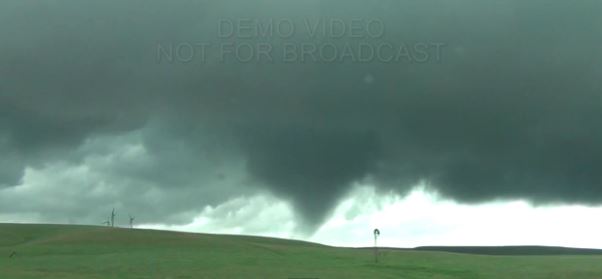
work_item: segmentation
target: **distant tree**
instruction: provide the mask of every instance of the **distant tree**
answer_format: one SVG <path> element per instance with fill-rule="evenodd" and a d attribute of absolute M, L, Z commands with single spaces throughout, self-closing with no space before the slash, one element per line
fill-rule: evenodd
<path fill-rule="evenodd" d="M 129 216 L 129 220 L 130 228 L 133 228 L 133 222 L 134 224 L 135 217 L 134 217 L 130 215 Z"/>
<path fill-rule="evenodd" d="M 110 221 L 111 227 L 114 227 L 114 219 L 116 215 L 115 213 L 115 209 L 113 207 L 111 214 Z"/>
<path fill-rule="evenodd" d="M 380 234 L 380 231 L 378 229 L 374 229 L 373 234 L 374 232 L 374 250 L 375 262 L 378 263 L 378 254 L 377 239 Z"/>

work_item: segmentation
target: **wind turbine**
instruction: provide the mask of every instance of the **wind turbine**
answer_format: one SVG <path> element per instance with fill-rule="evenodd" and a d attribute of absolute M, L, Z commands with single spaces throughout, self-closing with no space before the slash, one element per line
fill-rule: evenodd
<path fill-rule="evenodd" d="M 374 234 L 374 250 L 375 262 L 378 263 L 378 252 L 377 243 L 377 239 L 380 234 L 380 232 L 376 227 L 373 232 Z"/>
<path fill-rule="evenodd" d="M 129 216 L 129 220 L 130 228 L 133 228 L 133 223 L 135 219 L 136 218 L 130 215 Z"/>

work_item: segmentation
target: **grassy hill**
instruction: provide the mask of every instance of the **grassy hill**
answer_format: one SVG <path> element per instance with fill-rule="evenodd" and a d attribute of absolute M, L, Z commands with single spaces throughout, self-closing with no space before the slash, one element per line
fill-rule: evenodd
<path fill-rule="evenodd" d="M 462 253 L 486 255 L 511 255 L 515 256 L 524 255 L 602 255 L 602 250 L 598 249 L 586 249 L 578 248 L 560 247 L 538 246 L 426 246 L 414 248 L 414 250 L 425 251 L 436 251 L 458 253 Z"/>
<path fill-rule="evenodd" d="M 423 250 L 382 249 L 379 264 L 374 263 L 372 249 L 337 248 L 312 243 L 271 238 L 184 233 L 148 230 L 135 230 L 89 226 L 43 225 L 0 224 L 0 278 L 514 278 L 602 278 L 602 256 L 594 255 L 499 256 L 466 254 Z M 8 258 L 14 250 L 17 255 Z"/>

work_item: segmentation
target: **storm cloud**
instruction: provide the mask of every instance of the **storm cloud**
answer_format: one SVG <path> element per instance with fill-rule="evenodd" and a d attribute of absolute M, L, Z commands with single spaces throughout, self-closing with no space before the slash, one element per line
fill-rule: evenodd
<path fill-rule="evenodd" d="M 75 1 L 4 1 L 0 6 L 0 182 L 0 210 L 11 213 L 35 213 L 50 221 L 66 216 L 92 223 L 100 217 L 99 209 L 108 204 L 132 211 L 149 211 L 148 222 L 182 223 L 191 220 L 193 212 L 237 196 L 265 191 L 291 202 L 301 222 L 311 229 L 319 225 L 355 182 L 368 181 L 379 188 L 406 194 L 418 182 L 426 182 L 431 189 L 460 202 L 484 202 L 496 199 L 523 198 L 536 203 L 602 203 L 602 70 L 600 1 L 531 1 L 378 1 L 208 1 L 165 3 L 150 1 L 104 1 L 98 4 Z M 53 178 L 37 177 L 47 190 L 20 192 L 29 171 L 33 176 L 44 168 L 57 176 Z M 331 28 L 359 26 L 365 33 L 339 35 L 307 29 L 314 24 L 330 24 Z M 285 56 L 282 51 L 287 47 L 320 47 L 328 44 L 329 49 L 306 56 Z M 236 53 L 236 46 L 271 47 L 274 55 L 252 56 L 258 60 L 247 61 L 248 53 Z M 373 50 L 389 50 L 362 62 L 357 59 L 361 44 Z M 72 205 L 61 207 L 51 197 L 66 190 Z M 267 33 L 267 27 L 278 28 L 278 24 L 296 27 L 285 34 Z M 71 185 L 61 178 L 80 168 Z M 329 59 L 351 49 L 351 56 Z M 47 196 L 44 204 L 34 197 Z M 220 22 L 234 29 L 220 29 Z"/>

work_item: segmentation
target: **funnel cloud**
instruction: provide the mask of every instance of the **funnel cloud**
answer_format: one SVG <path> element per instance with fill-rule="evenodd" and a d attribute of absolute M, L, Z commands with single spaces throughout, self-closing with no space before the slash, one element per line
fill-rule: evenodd
<path fill-rule="evenodd" d="M 602 9 L 601 1 L 377 1 L 230 1 L 164 2 L 146 1 L 83 3 L 76 1 L 4 1 L 0 6 L 0 146 L 0 209 L 13 214 L 38 213 L 41 219 L 58 220 L 67 216 L 87 222 L 101 220 L 98 207 L 128 208 L 143 222 L 140 212 L 154 212 L 147 222 L 183 223 L 190 220 L 192 213 L 239 195 L 267 192 L 290 202 L 303 225 L 310 230 L 319 226 L 355 183 L 366 182 L 384 190 L 406 193 L 422 181 L 432 190 L 460 202 L 471 203 L 517 198 L 537 203 L 602 204 L 602 55 L 600 51 L 602 19 L 596 11 Z M 45 187 L 72 192 L 71 204 L 57 207 L 50 201 L 39 202 L 44 192 L 18 192 L 28 171 L 51 169 L 63 174 L 79 165 L 86 179 L 70 176 Z M 34 204 L 16 206 L 12 197 L 17 196 Z"/>

